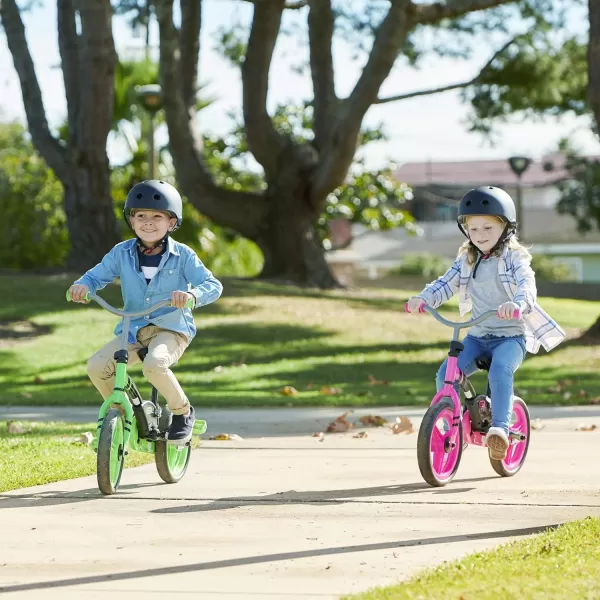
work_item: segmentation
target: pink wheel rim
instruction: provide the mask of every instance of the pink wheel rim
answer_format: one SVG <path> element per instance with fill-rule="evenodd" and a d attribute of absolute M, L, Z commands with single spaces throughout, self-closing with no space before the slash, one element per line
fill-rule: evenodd
<path fill-rule="evenodd" d="M 454 472 L 458 459 L 460 448 L 460 440 L 456 439 L 456 446 L 447 452 L 445 447 L 450 440 L 452 432 L 453 410 L 445 407 L 439 414 L 432 430 L 430 441 L 430 458 L 432 470 L 435 476 L 438 480 L 442 481 L 450 477 Z"/>
<path fill-rule="evenodd" d="M 513 412 L 510 426 L 509 428 L 511 432 L 519 433 L 525 436 L 525 440 L 522 441 L 512 442 L 508 449 L 506 457 L 502 462 L 505 468 L 510 471 L 517 469 L 521 464 L 524 458 L 527 447 L 529 434 L 527 417 L 524 406 L 519 403 L 515 402 L 513 406 Z"/>

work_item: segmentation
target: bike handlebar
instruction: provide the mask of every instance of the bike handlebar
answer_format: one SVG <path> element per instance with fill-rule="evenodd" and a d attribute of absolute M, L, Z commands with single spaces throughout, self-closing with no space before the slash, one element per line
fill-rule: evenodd
<path fill-rule="evenodd" d="M 170 300 L 165 300 L 157 303 L 152 306 L 139 311 L 125 312 L 114 307 L 98 296 L 89 292 L 87 292 L 84 298 L 87 301 L 93 300 L 108 311 L 118 316 L 125 317 L 138 317 L 147 315 L 165 306 L 172 306 Z M 186 303 L 185 307 L 192 309 L 195 307 L 195 301 L 190 298 Z M 71 301 L 71 295 L 69 290 L 67 290 L 66 295 L 67 301 Z"/>
<path fill-rule="evenodd" d="M 441 316 L 438 311 L 424 303 L 419 308 L 419 313 L 428 312 L 441 323 L 447 326 L 457 329 L 462 329 L 471 327 L 480 323 L 493 316 L 497 316 L 499 311 L 495 310 L 487 311 L 478 317 L 465 322 L 456 322 L 450 321 Z M 512 319 L 520 319 L 520 311 L 518 308 L 514 313 Z M 405 305 L 405 312 L 409 312 L 408 307 L 408 302 Z"/>

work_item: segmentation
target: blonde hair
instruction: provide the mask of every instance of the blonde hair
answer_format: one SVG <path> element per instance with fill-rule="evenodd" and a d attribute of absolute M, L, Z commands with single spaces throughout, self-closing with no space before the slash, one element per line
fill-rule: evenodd
<path fill-rule="evenodd" d="M 505 248 L 522 252 L 528 260 L 531 260 L 532 256 L 527 247 L 520 243 L 515 233 L 512 236 L 497 248 L 493 254 L 496 256 L 501 256 Z M 458 257 L 466 253 L 467 257 L 467 261 L 469 265 L 473 265 L 476 262 L 479 255 L 479 251 L 470 240 L 466 240 L 460 247 L 458 251 Z M 493 216 L 487 217 L 493 219 L 505 224 L 505 221 L 499 217 Z M 469 216 L 465 220 L 465 226 L 468 222 Z"/>

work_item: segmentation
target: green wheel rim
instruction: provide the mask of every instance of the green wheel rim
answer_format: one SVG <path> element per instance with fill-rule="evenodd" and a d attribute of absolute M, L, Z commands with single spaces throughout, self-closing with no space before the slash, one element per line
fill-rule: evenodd
<path fill-rule="evenodd" d="M 111 442 L 110 463 L 110 481 L 114 488 L 118 482 L 121 471 L 121 465 L 123 458 L 123 450 L 124 434 L 122 418 L 116 418 Z"/>
<path fill-rule="evenodd" d="M 172 475 L 177 478 L 181 476 L 185 470 L 188 456 L 190 449 L 189 445 L 179 446 L 167 443 L 167 461 L 169 469 Z"/>

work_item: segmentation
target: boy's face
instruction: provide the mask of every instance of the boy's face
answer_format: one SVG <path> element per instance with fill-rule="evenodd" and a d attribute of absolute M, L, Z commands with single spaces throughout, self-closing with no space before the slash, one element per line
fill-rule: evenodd
<path fill-rule="evenodd" d="M 484 254 L 490 251 L 497 243 L 505 227 L 505 223 L 496 217 L 484 216 L 470 216 L 466 221 L 467 230 L 470 239 L 478 248 Z"/>
<path fill-rule="evenodd" d="M 144 244 L 149 247 L 163 239 L 167 233 L 173 230 L 177 221 L 165 212 L 148 209 L 141 209 L 133 211 L 129 218 L 131 225 L 137 235 Z"/>

